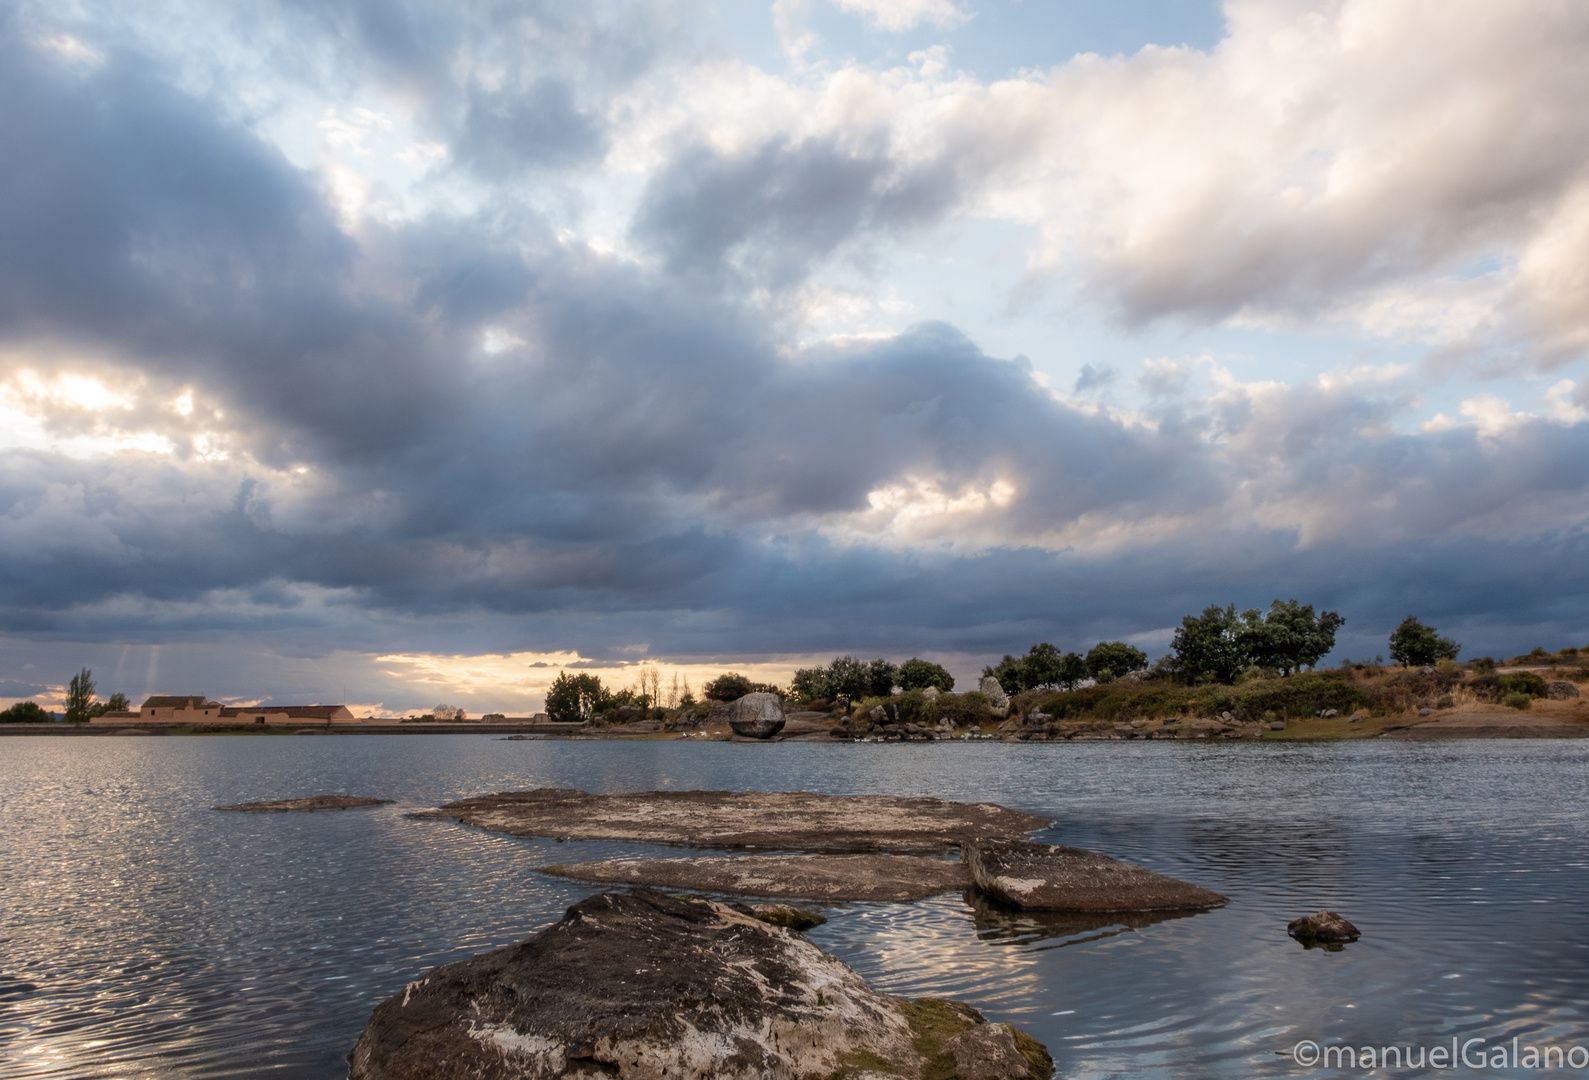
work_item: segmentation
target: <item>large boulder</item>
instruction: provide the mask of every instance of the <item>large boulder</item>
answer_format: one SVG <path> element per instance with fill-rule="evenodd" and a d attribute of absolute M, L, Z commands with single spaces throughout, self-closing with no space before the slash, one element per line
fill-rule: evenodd
<path fill-rule="evenodd" d="M 987 699 L 995 714 L 1001 717 L 1007 715 L 1010 703 L 1007 695 L 996 678 L 992 676 L 986 676 L 981 679 L 979 690 Z"/>
<path fill-rule="evenodd" d="M 734 733 L 741 736 L 762 739 L 769 738 L 784 728 L 785 718 L 782 702 L 776 693 L 758 692 L 744 695 L 732 703 L 729 722 Z"/>
<path fill-rule="evenodd" d="M 1573 683 L 1565 680 L 1549 681 L 1546 686 L 1546 698 L 1553 700 L 1575 699 L 1580 697 L 1580 691 Z"/>
<path fill-rule="evenodd" d="M 975 841 L 964 846 L 962 854 L 977 888 L 997 901 L 1024 911 L 1102 912 L 1204 909 L 1227 904 L 1227 898 L 1203 888 L 1084 849 L 1016 841 Z"/>
<path fill-rule="evenodd" d="M 856 973 L 803 938 L 720 904 L 642 891 L 596 895 L 569 909 L 562 920 L 520 944 L 436 969 L 378 1006 L 350 1055 L 350 1080 L 617 1078 L 624 1080 L 794 1080 L 805 1077 L 919 1078 L 954 1074 L 954 1062 L 1002 1061 L 1011 1080 L 1046 1080 L 1052 1067 L 1040 1043 L 1013 1029 L 979 1040 L 953 1040 L 984 1025 L 982 1018 L 965 1005 L 929 1000 L 907 1002 L 871 991 Z M 1015 1042 L 1020 1063 L 1010 1059 L 1005 1034 Z"/>

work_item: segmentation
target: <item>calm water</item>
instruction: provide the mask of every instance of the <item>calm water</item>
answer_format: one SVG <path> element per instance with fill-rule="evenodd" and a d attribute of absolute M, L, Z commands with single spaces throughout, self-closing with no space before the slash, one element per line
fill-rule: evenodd
<path fill-rule="evenodd" d="M 1075 926 L 976 916 L 957 895 L 913 905 L 834 906 L 812 938 L 889 993 L 952 996 L 1031 1031 L 1051 1048 L 1062 1076 L 1286 1076 L 1320 1072 L 1276 1054 L 1304 1038 L 1361 1045 L 1431 1045 L 1470 1038 L 1589 1046 L 1589 746 L 1549 741 L 1293 746 L 1084 745 L 788 745 L 502 742 L 483 735 L 330 738 L 11 738 L 0 740 L 0 1077 L 337 1077 L 370 1009 L 424 969 L 522 939 L 594 889 L 536 875 L 540 864 L 657 849 L 499 837 L 449 823 L 407 820 L 404 811 L 475 793 L 542 786 L 611 790 L 726 788 L 924 795 L 999 802 L 1055 818 L 1046 838 L 1126 858 L 1230 895 L 1227 909 L 1149 925 Z M 397 806 L 310 815 L 222 815 L 213 804 L 329 792 L 389 796 Z M 1342 953 L 1303 949 L 1285 935 L 1285 922 L 1323 906 L 1342 911 L 1365 935 Z"/>

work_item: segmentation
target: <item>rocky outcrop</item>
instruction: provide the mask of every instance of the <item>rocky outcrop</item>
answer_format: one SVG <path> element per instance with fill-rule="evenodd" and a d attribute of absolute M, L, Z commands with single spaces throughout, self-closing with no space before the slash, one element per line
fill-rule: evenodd
<path fill-rule="evenodd" d="M 1016 838 L 1049 824 L 1049 820 L 990 803 L 968 804 L 921 797 L 870 796 L 833 796 L 804 792 L 657 791 L 634 793 L 593 794 L 568 789 L 540 789 L 472 797 L 413 815 L 424 818 L 449 818 L 495 832 L 563 839 L 633 841 L 718 849 L 759 848 L 791 851 L 949 853 L 967 841 L 980 838 Z"/>
<path fill-rule="evenodd" d="M 1557 680 L 1546 683 L 1546 698 L 1553 700 L 1563 700 L 1580 698 L 1580 691 L 1574 683 L 1564 680 Z"/>
<path fill-rule="evenodd" d="M 785 718 L 781 699 L 774 693 L 758 692 L 745 695 L 733 702 L 728 720 L 735 735 L 758 739 L 768 739 L 784 728 Z"/>
<path fill-rule="evenodd" d="M 1010 1059 L 1002 1032 L 962 1038 L 985 1024 L 968 1006 L 934 1001 L 907 1002 L 875 993 L 856 973 L 797 934 L 776 928 L 724 905 L 643 892 L 594 896 L 571 908 L 561 921 L 518 945 L 435 969 L 377 1007 L 350 1055 L 350 1080 L 404 1080 L 580 1077 L 628 1080 L 797 1080 L 804 1077 L 916 1079 L 954 1074 L 957 1062 L 1003 1061 L 1008 1080 L 1045 1080 L 1053 1068 L 1039 1043 L 1009 1028 L 1020 1062 Z"/>
<path fill-rule="evenodd" d="M 979 690 L 987 699 L 995 714 L 1001 717 L 1008 715 L 1010 700 L 996 678 L 992 676 L 984 676 L 980 681 Z"/>
<path fill-rule="evenodd" d="M 1024 911 L 1098 912 L 1203 909 L 1224 905 L 1228 899 L 1208 890 L 1084 849 L 1016 841 L 979 841 L 965 845 L 962 854 L 977 888 L 997 901 Z"/>
<path fill-rule="evenodd" d="M 785 904 L 733 904 L 734 908 L 772 926 L 782 927 L 798 931 L 803 931 L 827 923 L 826 917 L 815 911 L 808 909 Z"/>
<path fill-rule="evenodd" d="M 333 810 L 388 804 L 394 800 L 342 795 L 321 795 L 296 799 L 261 801 L 214 807 L 215 810 L 251 812 L 277 812 Z"/>
<path fill-rule="evenodd" d="M 905 855 L 860 854 L 856 855 L 781 855 L 655 859 L 618 859 L 545 867 L 542 872 L 583 881 L 757 896 L 833 901 L 876 901 L 913 902 L 940 893 L 965 889 L 971 882 L 964 863 Z"/>
<path fill-rule="evenodd" d="M 1507 709 L 1490 712 L 1466 712 L 1437 718 L 1397 729 L 1390 729 L 1380 737 L 1395 740 L 1424 740 L 1473 738 L 1496 739 L 1545 738 L 1589 738 L 1589 725 L 1577 721 L 1530 715 Z"/>
<path fill-rule="evenodd" d="M 1356 927 L 1337 913 L 1326 910 L 1321 910 L 1314 914 L 1291 921 L 1286 928 L 1289 934 L 1305 945 L 1339 946 L 1359 939 L 1360 933 Z"/>

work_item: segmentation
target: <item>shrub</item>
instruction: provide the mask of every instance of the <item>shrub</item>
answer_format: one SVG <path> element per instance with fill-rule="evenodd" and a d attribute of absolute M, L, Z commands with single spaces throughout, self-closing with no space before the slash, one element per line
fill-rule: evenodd
<path fill-rule="evenodd" d="M 1499 691 L 1508 696 L 1519 693 L 1526 694 L 1532 697 L 1544 697 L 1547 691 L 1545 680 L 1536 672 L 1516 672 L 1501 676 L 1498 681 Z"/>
<path fill-rule="evenodd" d="M 1440 697 L 1437 702 L 1437 707 L 1441 709 L 1446 709 L 1454 707 L 1455 703 L 1455 699 L 1453 695 L 1449 694 L 1445 694 Z"/>
<path fill-rule="evenodd" d="M 546 699 L 546 711 L 551 721 L 571 723 L 590 720 L 605 696 L 599 677 L 586 673 L 571 675 L 561 671 L 548 691 Z"/>
<path fill-rule="evenodd" d="M 1496 667 L 1496 661 L 1488 656 L 1475 659 L 1471 663 L 1471 668 L 1475 673 L 1486 674 L 1493 672 Z"/>
<path fill-rule="evenodd" d="M 0 713 L 0 723 L 43 723 L 54 722 L 55 718 L 53 714 L 45 710 L 35 702 L 23 700 L 17 702 Z"/>
<path fill-rule="evenodd" d="M 1517 692 L 1506 693 L 1502 700 L 1505 705 L 1512 708 L 1525 711 L 1531 708 L 1534 698 L 1529 694 Z"/>

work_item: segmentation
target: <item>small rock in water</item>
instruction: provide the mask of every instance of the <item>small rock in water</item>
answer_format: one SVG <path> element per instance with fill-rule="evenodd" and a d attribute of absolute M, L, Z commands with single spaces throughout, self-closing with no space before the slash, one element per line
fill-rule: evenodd
<path fill-rule="evenodd" d="M 261 801 L 215 807 L 216 810 L 254 812 L 284 812 L 297 811 L 302 812 L 333 809 L 344 809 L 389 804 L 394 800 L 343 795 L 321 795 L 298 799 Z"/>
<path fill-rule="evenodd" d="M 1328 949 L 1337 950 L 1344 944 L 1358 940 L 1360 933 L 1356 927 L 1337 913 L 1326 910 L 1321 910 L 1314 914 L 1294 920 L 1287 925 L 1288 933 L 1297 940 L 1307 946 L 1322 946 Z"/>

